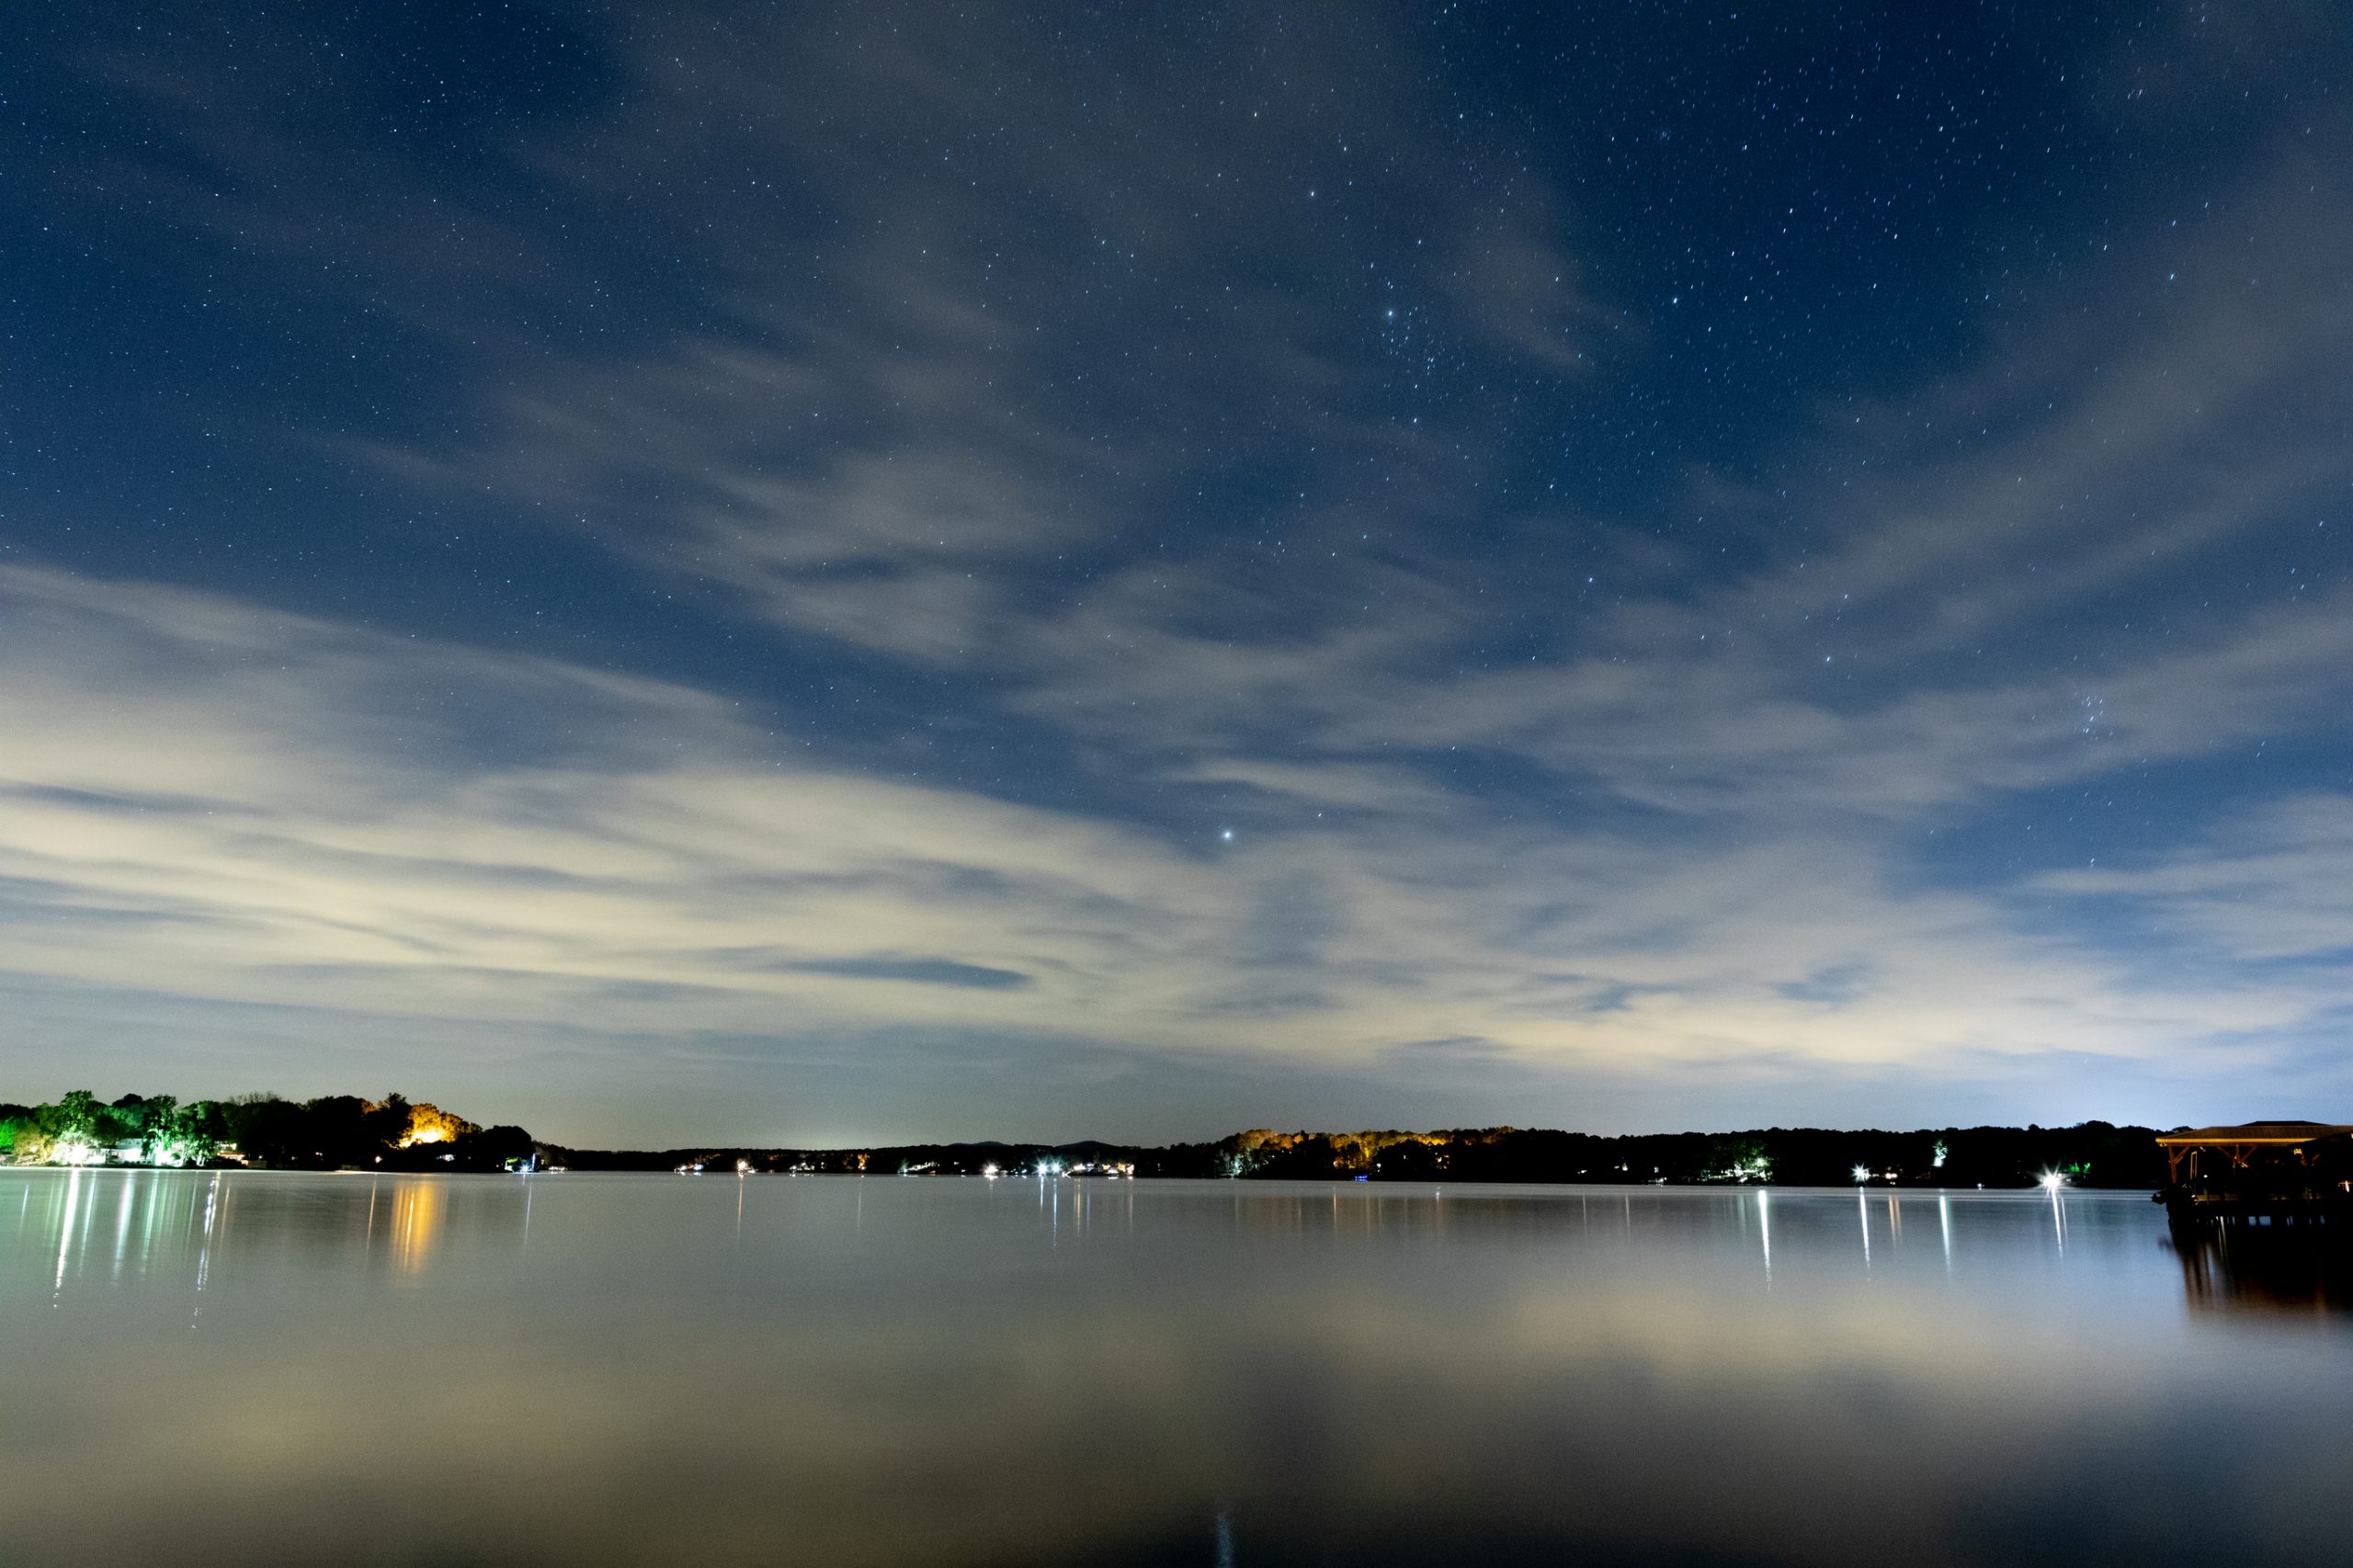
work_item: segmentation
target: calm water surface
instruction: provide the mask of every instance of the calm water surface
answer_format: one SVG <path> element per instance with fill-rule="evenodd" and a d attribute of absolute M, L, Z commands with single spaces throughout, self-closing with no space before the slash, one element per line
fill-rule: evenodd
<path fill-rule="evenodd" d="M 390 1177 L 0 1169 L 0 1562 L 232 1563 L 1992 1563 L 2353 1562 L 2353 1333 L 2305 1287 L 2177 1255 L 2146 1198 L 2095 1195 L 1375 1187 L 701 1176 Z"/>

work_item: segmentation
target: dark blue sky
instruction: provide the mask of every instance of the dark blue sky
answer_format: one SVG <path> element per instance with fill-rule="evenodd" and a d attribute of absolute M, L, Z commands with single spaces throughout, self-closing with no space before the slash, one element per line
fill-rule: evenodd
<path fill-rule="evenodd" d="M 574 1141 L 1214 1134 L 1245 1123 L 1657 1127 L 2353 1114 L 2344 1050 L 2353 890 L 2353 24 L 2333 5 L 1240 7 L 1205 10 L 862 6 L 120 7 L 10 17 L 0 96 L 0 991 L 24 1098 L 70 1088 L 401 1090 Z"/>

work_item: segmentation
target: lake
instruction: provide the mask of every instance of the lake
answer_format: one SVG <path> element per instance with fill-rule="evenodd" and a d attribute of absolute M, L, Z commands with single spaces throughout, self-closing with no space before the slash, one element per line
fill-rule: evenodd
<path fill-rule="evenodd" d="M 2353 1562 L 2353 1337 L 2324 1277 L 2176 1250 L 2146 1194 L 1539 1187 L 617 1175 L 433 1177 L 0 1168 L 0 1561 L 272 1564 L 1990 1563 Z"/>

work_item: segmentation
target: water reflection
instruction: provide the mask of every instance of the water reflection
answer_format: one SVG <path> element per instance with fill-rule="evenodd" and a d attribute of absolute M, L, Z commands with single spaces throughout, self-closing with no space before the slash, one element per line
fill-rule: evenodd
<path fill-rule="evenodd" d="M 2172 1227 L 2170 1242 L 2180 1262 L 2185 1296 L 2193 1310 L 2203 1312 L 2244 1312 L 2320 1316 L 2353 1313 L 2353 1240 L 2326 1228 L 2246 1226 L 2207 1219 L 2180 1221 Z"/>
<path fill-rule="evenodd" d="M 56 1272 L 52 1284 L 53 1305 L 56 1297 L 62 1295 L 68 1257 L 75 1234 L 75 1219 L 81 1200 L 84 1169 L 76 1165 L 67 1173 L 64 1219 L 60 1228 Z"/>
<path fill-rule="evenodd" d="M 132 1285 L 160 1273 L 181 1273 L 194 1292 L 206 1289 L 219 1248 L 237 1245 L 235 1218 L 241 1206 L 259 1204 L 257 1245 L 275 1251 L 298 1237 L 305 1244 L 375 1258 L 399 1275 L 416 1276 L 429 1271 L 457 1209 L 462 1209 L 472 1244 L 528 1239 L 530 1183 L 522 1179 L 468 1187 L 439 1177 L 318 1177 L 305 1192 L 273 1174 L 154 1171 L 142 1168 L 75 1167 L 0 1173 L 9 1193 L 0 1227 L 11 1226 L 4 1250 L 18 1260 L 30 1236 L 40 1235 L 50 1297 L 63 1302 L 78 1284 Z"/>
<path fill-rule="evenodd" d="M 444 1182 L 429 1179 L 417 1179 L 399 1183 L 393 1195 L 391 1245 L 395 1265 L 402 1272 L 413 1274 L 422 1269 L 429 1259 L 440 1221 L 446 1189 Z"/>
<path fill-rule="evenodd" d="M 196 1327 L 200 1315 L 202 1295 L 210 1276 L 211 1247 L 220 1210 L 222 1176 L 216 1172 L 206 1184 L 201 1237 L 199 1248 L 195 1284 L 196 1301 L 191 1308 L 191 1328 Z"/>
<path fill-rule="evenodd" d="M 2169 1258 L 2156 1206 L 2102 1195 L 1488 1188 L 800 1178 L 403 1177 L 0 1171 L 0 1352 L 12 1374 L 0 1411 L 0 1536 L 26 1561 L 171 1556 L 183 1562 L 830 1563 L 1821 1562 L 2129 1562 L 2226 1550 L 2234 1562 L 2340 1561 L 2353 1501 L 2325 1463 L 2353 1396 L 2353 1335 L 2262 1334 L 2259 1317 L 2206 1314 L 2197 1290 L 2230 1291 L 2243 1258 Z"/>

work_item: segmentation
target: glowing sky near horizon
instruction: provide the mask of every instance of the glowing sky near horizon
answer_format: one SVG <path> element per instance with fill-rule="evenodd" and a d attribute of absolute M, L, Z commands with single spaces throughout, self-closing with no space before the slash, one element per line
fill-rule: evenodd
<path fill-rule="evenodd" d="M 0 76 L 0 1095 L 400 1092 L 576 1143 L 1214 1136 L 1245 1125 L 1655 1128 L 2353 1116 L 2353 22 L 2333 4 L 1885 10 L 1852 5 L 1043 8 L 870 4 L 101 9 L 15 17 Z"/>

